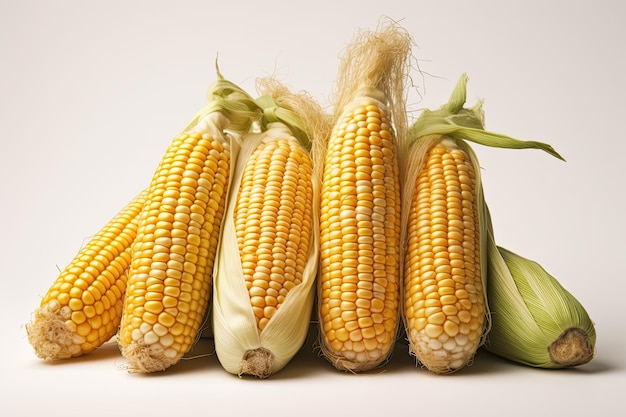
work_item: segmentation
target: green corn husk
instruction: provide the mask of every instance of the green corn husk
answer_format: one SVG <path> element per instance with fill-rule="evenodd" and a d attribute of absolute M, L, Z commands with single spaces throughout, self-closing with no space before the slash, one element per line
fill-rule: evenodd
<path fill-rule="evenodd" d="M 488 289 L 488 298 L 491 311 L 491 328 L 484 346 L 485 350 L 510 360 L 533 367 L 544 368 L 562 368 L 578 366 L 589 362 L 594 356 L 596 337 L 594 325 L 587 312 L 580 302 L 537 262 L 525 258 L 502 247 L 496 246 L 491 229 L 489 244 Z"/>

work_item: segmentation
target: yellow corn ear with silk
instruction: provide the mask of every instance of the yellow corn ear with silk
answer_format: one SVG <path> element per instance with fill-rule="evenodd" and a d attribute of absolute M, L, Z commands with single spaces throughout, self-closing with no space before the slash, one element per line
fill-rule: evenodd
<path fill-rule="evenodd" d="M 483 344 L 490 327 L 489 308 L 487 301 L 488 251 L 487 229 L 491 226 L 484 197 L 478 160 L 467 141 L 471 141 L 488 146 L 511 148 L 539 148 L 559 158 L 558 154 L 548 145 L 537 142 L 518 140 L 484 130 L 481 102 L 472 108 L 464 108 L 467 77 L 463 73 L 448 103 L 435 111 L 425 110 L 409 129 L 406 158 L 403 162 L 404 182 L 403 229 L 407 234 L 403 236 L 404 254 L 404 294 L 402 315 L 411 354 L 415 356 L 420 364 L 435 373 L 450 373 L 461 369 L 471 361 L 478 348 Z"/>
<path fill-rule="evenodd" d="M 128 360 L 128 371 L 145 373 L 165 370 L 178 362 L 183 355 L 189 351 L 199 336 L 200 329 L 207 312 L 212 289 L 212 273 L 236 152 L 236 142 L 224 130 L 246 131 L 259 113 L 249 109 L 246 95 L 236 86 L 221 77 L 209 90 L 209 102 L 179 135 L 174 138 L 158 166 L 151 181 L 145 203 L 140 214 L 137 236 L 133 245 L 127 292 L 118 343 L 123 356 Z"/>
<path fill-rule="evenodd" d="M 256 100 L 264 111 L 260 130 L 243 136 L 227 208 L 223 234 L 218 252 L 213 303 L 213 330 L 216 353 L 223 368 L 233 374 L 266 378 L 283 369 L 302 346 L 308 333 L 314 297 L 319 255 L 319 182 L 315 175 L 312 151 L 314 136 L 307 128 L 302 99 L 298 106 L 289 109 L 278 104 L 279 97 L 265 95 Z M 321 110 L 315 110 L 307 116 L 320 118 Z M 314 103 L 308 102 L 307 109 L 315 109 Z M 268 93 L 286 94 L 281 89 Z"/>
<path fill-rule="evenodd" d="M 401 215 L 400 180 L 398 160 L 398 138 L 406 132 L 406 120 L 404 100 L 404 86 L 412 42 L 410 36 L 394 23 L 383 22 L 375 31 L 360 31 L 344 53 L 339 70 L 333 129 L 326 146 L 321 192 L 320 232 L 321 236 L 320 274 L 318 290 L 319 344 L 324 357 L 337 369 L 352 372 L 364 372 L 383 364 L 391 354 L 398 335 L 401 275 L 400 221 Z"/>
<path fill-rule="evenodd" d="M 128 270 L 131 258 L 131 246 L 137 233 L 139 213 L 148 192 L 144 190 L 134 198 L 87 242 L 59 275 L 42 299 L 39 307 L 35 310 L 32 321 L 26 324 L 28 339 L 38 357 L 48 360 L 66 359 L 83 355 L 91 352 L 112 338 L 118 331 L 122 315 L 123 298 L 126 290 Z"/>

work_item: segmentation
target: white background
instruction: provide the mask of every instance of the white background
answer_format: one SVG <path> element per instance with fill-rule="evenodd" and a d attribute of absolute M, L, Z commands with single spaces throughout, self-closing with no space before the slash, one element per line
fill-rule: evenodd
<path fill-rule="evenodd" d="M 626 292 L 624 194 L 626 139 L 625 121 L 624 7 L 620 1 L 372 1 L 368 0 L 291 2 L 283 1 L 0 1 L 0 269 L 1 289 L 0 416 L 36 415 L 178 415 L 396 415 L 616 415 L 626 387 L 624 296 Z M 484 97 L 487 129 L 520 138 L 549 142 L 568 160 L 564 163 L 538 150 L 511 151 L 474 146 L 483 167 L 484 184 L 498 243 L 540 263 L 582 302 L 595 322 L 598 336 L 596 357 L 588 364 L 572 370 L 548 371 L 521 367 L 480 351 L 472 365 L 453 375 L 437 376 L 417 367 L 401 343 L 389 364 L 381 370 L 358 376 L 337 372 L 312 348 L 312 339 L 284 370 L 268 380 L 241 379 L 222 370 L 209 341 L 203 339 L 186 360 L 158 375 L 129 375 L 114 342 L 85 357 L 61 363 L 44 363 L 33 354 L 23 326 L 58 273 L 86 240 L 146 184 L 169 142 L 204 103 L 206 89 L 215 78 L 214 63 L 217 54 L 223 75 L 253 93 L 255 78 L 275 74 L 293 90 L 307 90 L 323 104 L 328 104 L 340 53 L 358 28 L 374 29 L 383 14 L 401 22 L 416 40 L 415 55 L 425 76 L 416 78 L 409 110 L 438 107 L 446 101 L 461 72 L 469 73 L 468 105 Z"/>

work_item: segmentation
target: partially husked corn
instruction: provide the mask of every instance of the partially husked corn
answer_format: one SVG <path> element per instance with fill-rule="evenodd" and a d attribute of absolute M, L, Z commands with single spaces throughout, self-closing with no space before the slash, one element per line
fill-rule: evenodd
<path fill-rule="evenodd" d="M 26 325 L 29 341 L 40 359 L 65 359 L 90 353 L 113 337 L 117 332 L 121 321 L 123 301 L 127 283 L 127 275 L 131 257 L 131 246 L 137 232 L 139 213 L 148 192 L 143 191 L 96 233 L 61 272 L 41 301 L 40 307 L 35 311 L 33 320 Z"/>
<path fill-rule="evenodd" d="M 403 167 L 404 202 L 403 207 L 403 229 L 407 231 L 402 241 L 406 244 L 404 271 L 404 294 L 403 317 L 410 351 L 425 368 L 436 373 L 448 373 L 456 371 L 468 364 L 487 337 L 491 326 L 487 289 L 492 253 L 488 246 L 491 224 L 485 200 L 478 159 L 467 141 L 489 146 L 515 149 L 537 148 L 561 158 L 549 145 L 533 141 L 522 141 L 503 135 L 484 130 L 481 102 L 470 108 L 465 108 L 467 75 L 462 74 L 448 102 L 436 110 L 425 110 L 410 128 Z"/>
<path fill-rule="evenodd" d="M 222 367 L 231 374 L 267 378 L 282 370 L 302 348 L 308 334 L 315 295 L 315 287 L 319 258 L 319 171 L 318 167 L 320 139 L 328 134 L 330 126 L 319 105 L 306 94 L 295 94 L 275 79 L 269 77 L 256 80 L 261 96 L 254 101 L 263 114 L 252 130 L 242 135 L 225 216 L 223 233 L 219 243 L 215 274 L 215 290 L 212 313 L 215 351 Z"/>
<path fill-rule="evenodd" d="M 400 192 L 396 148 L 392 130 L 385 115 L 377 104 L 366 101 L 343 115 L 330 138 L 324 171 L 320 223 L 321 227 L 320 316 L 323 342 L 334 356 L 361 363 L 379 362 L 387 356 L 395 340 L 397 326 L 399 278 Z"/>
<path fill-rule="evenodd" d="M 314 297 L 319 250 L 318 215 L 319 186 L 313 175 L 313 160 L 303 141 L 293 135 L 294 127 L 271 118 L 269 123 L 264 123 L 264 130 L 243 135 L 224 223 L 224 229 L 218 250 L 213 303 L 213 325 L 215 349 L 221 365 L 228 373 L 266 378 L 281 370 L 301 348 L 308 333 Z M 288 119 L 303 124 L 293 113 Z"/>
<path fill-rule="evenodd" d="M 481 275 L 480 234 L 476 193 L 476 174 L 468 155 L 451 141 L 443 140 L 431 148 L 426 155 L 424 166 L 418 176 L 410 207 L 408 227 L 408 245 L 405 262 L 404 279 L 404 301 L 408 335 L 411 349 L 428 368 L 437 372 L 445 372 L 461 368 L 474 355 L 482 335 L 486 311 L 486 303 Z"/>
<path fill-rule="evenodd" d="M 234 219 L 244 278 L 258 327 L 262 331 L 284 301 L 289 291 L 301 283 L 312 240 L 312 209 L 313 200 L 312 181 L 312 161 L 307 151 L 292 137 L 285 138 L 259 144 L 245 164 L 234 214 Z"/>

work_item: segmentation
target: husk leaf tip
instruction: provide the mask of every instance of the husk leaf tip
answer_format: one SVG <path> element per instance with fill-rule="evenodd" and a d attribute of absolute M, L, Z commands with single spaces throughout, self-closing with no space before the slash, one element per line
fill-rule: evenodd
<path fill-rule="evenodd" d="M 421 137 L 436 134 L 449 136 L 459 140 L 471 141 L 485 146 L 515 149 L 525 149 L 532 148 L 542 150 L 562 161 L 566 160 L 550 145 L 539 141 L 519 140 L 509 136 L 489 131 L 484 129 L 484 113 L 482 108 L 483 100 L 479 100 L 473 107 L 465 107 L 467 90 L 466 86 L 469 78 L 464 72 L 460 77 L 447 103 L 436 110 L 424 110 L 414 123 L 409 129 L 409 147 Z"/>

